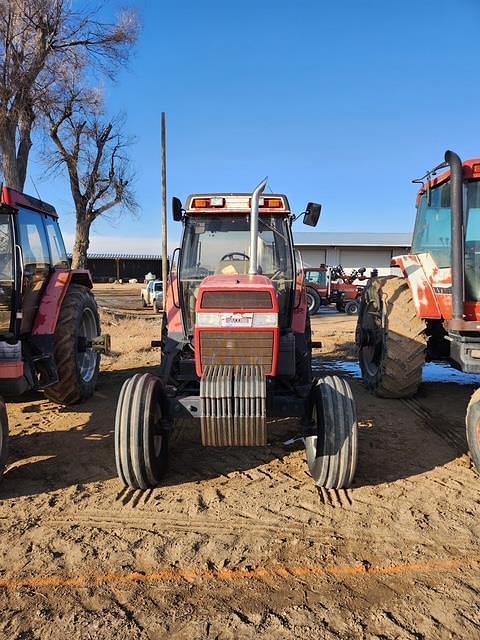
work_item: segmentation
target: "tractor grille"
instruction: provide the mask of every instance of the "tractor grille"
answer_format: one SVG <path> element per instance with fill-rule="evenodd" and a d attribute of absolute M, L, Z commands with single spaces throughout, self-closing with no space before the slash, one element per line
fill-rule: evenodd
<path fill-rule="evenodd" d="M 202 368 L 209 365 L 261 365 L 267 373 L 271 371 L 273 362 L 273 350 L 274 336 L 273 332 L 233 331 L 228 332 L 220 331 L 200 331 L 200 352 Z"/>
<path fill-rule="evenodd" d="M 230 292 L 207 292 L 203 294 L 201 305 L 201 309 L 249 309 L 253 310 L 260 309 L 272 309 L 273 307 L 271 296 L 268 292 L 262 291 L 256 291 L 250 292 L 246 291 Z"/>

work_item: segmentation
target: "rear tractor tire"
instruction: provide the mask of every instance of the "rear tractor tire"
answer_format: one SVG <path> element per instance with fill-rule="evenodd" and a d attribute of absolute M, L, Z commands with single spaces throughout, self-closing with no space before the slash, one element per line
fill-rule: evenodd
<path fill-rule="evenodd" d="M 417 316 L 414 302 L 408 282 L 402 278 L 394 277 L 377 279 L 366 287 L 360 306 L 356 335 L 360 366 L 364 383 L 369 391 L 380 397 L 389 398 L 405 398 L 414 395 L 417 391 L 422 379 L 422 371 L 426 355 L 426 347 L 425 322 Z"/>
<path fill-rule="evenodd" d="M 478 473 L 480 473 L 480 389 L 477 389 L 472 395 L 467 408 L 466 419 L 466 432 L 468 445 L 471 456 Z"/>
<path fill-rule="evenodd" d="M 59 380 L 56 384 L 45 389 L 45 395 L 51 400 L 58 403 L 67 405 L 76 403 L 87 399 L 93 395 L 98 377 L 100 362 L 100 354 L 88 347 L 87 342 L 100 335 L 100 322 L 97 305 L 93 294 L 87 287 L 73 283 L 69 288 L 63 301 L 56 329 L 54 343 L 54 356 Z"/>
<path fill-rule="evenodd" d="M 7 462 L 8 456 L 8 440 L 9 436 L 8 427 L 8 419 L 4 400 L 0 397 L 0 479 L 1 479 L 5 470 Z"/>
<path fill-rule="evenodd" d="M 157 486 L 167 470 L 168 454 L 168 433 L 164 425 L 164 419 L 167 414 L 167 398 L 161 379 L 151 374 L 137 374 L 126 380 L 122 387 L 117 405 L 115 424 L 115 454 L 117 473 L 124 484 L 134 489 L 147 489 Z"/>
<path fill-rule="evenodd" d="M 307 462 L 311 474 L 315 482 L 316 486 L 328 489 L 344 489 L 350 487 L 354 477 L 357 461 L 357 425 L 356 410 L 351 388 L 347 381 L 336 376 L 328 376 L 317 381 L 311 390 L 312 426 L 314 433 L 305 437 L 305 443 Z"/>
<path fill-rule="evenodd" d="M 321 298 L 319 294 L 313 289 L 307 286 L 306 292 L 307 302 L 307 306 L 310 317 L 315 314 L 319 311 L 321 304 Z"/>

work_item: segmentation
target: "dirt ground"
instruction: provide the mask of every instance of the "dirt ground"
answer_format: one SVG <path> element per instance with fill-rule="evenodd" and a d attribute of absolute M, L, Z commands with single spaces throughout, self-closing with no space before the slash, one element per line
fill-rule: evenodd
<path fill-rule="evenodd" d="M 0 638 L 19 640 L 127 639 L 370 638 L 480 638 L 479 480 L 467 456 L 463 420 L 472 385 L 425 383 L 416 399 L 407 402 L 380 400 L 368 395 L 358 380 L 351 379 L 360 421 L 359 464 L 353 489 L 346 491 L 317 491 L 309 477 L 301 442 L 284 444 L 301 433 L 297 423 L 288 420 L 271 423 L 269 446 L 259 449 L 201 449 L 197 425 L 178 422 L 171 443 L 171 468 L 164 486 L 144 493 L 124 489 L 116 476 L 113 447 L 113 423 L 117 397 L 123 380 L 137 371 L 156 371 L 160 353 L 149 348 L 151 338 L 158 338 L 159 318 L 131 320 L 108 315 L 105 329 L 111 333 L 114 356 L 104 357 L 97 395 L 83 405 L 63 409 L 34 394 L 7 405 L 12 436 L 10 464 L 0 489 Z M 328 312 L 314 319 L 315 334 L 325 345 L 315 356 L 315 372 L 321 373 L 324 359 L 331 363 L 354 360 L 354 319 Z"/>

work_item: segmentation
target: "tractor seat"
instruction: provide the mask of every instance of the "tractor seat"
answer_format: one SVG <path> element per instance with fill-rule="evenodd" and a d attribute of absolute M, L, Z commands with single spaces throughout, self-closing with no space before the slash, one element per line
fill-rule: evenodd
<path fill-rule="evenodd" d="M 215 275 L 233 275 L 246 274 L 248 273 L 249 263 L 247 260 L 226 260 L 220 262 L 217 267 L 215 271 Z"/>

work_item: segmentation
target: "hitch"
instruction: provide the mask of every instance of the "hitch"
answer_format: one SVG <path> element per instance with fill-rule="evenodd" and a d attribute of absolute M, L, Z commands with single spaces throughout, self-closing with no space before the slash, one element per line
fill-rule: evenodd
<path fill-rule="evenodd" d="M 97 353 L 106 354 L 110 353 L 111 349 L 111 338 L 109 334 L 103 334 L 96 337 L 91 340 L 86 341 L 86 347 Z"/>

